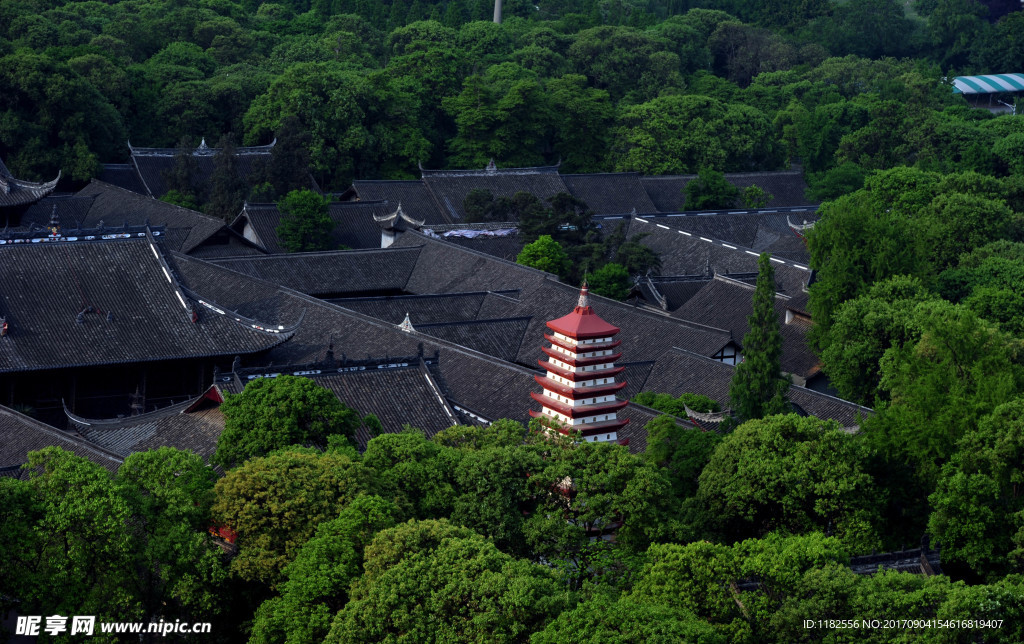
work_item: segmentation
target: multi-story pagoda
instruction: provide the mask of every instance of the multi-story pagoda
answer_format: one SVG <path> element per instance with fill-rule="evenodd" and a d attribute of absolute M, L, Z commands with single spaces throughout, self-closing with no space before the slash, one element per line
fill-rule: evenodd
<path fill-rule="evenodd" d="M 595 314 L 589 302 L 587 285 L 583 285 L 577 305 L 571 313 L 546 323 L 553 333 L 544 336 L 551 346 L 541 348 L 549 359 L 537 361 L 546 371 L 546 376 L 534 376 L 543 389 L 542 393 L 531 392 L 531 397 L 542 405 L 541 411 L 530 410 L 530 415 L 552 430 L 567 434 L 578 431 L 583 440 L 595 442 L 618 441 L 617 431 L 628 423 L 628 419 L 619 419 L 617 412 L 626 406 L 628 402 L 616 400 L 616 393 L 626 386 L 626 381 L 617 382 L 615 377 L 625 369 L 614 364 L 622 355 L 614 350 L 621 342 L 613 338 L 620 330 Z"/>

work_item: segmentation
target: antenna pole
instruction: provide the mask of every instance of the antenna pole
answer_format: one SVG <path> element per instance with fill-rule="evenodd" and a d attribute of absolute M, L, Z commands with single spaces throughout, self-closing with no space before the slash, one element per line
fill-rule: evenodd
<path fill-rule="evenodd" d="M 495 0 L 495 5 L 494 9 L 493 22 L 497 24 L 501 24 L 502 20 L 502 0 Z"/>

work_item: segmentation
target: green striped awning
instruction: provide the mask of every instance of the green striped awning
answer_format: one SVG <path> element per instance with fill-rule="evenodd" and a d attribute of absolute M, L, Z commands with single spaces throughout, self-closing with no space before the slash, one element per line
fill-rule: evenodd
<path fill-rule="evenodd" d="M 963 94 L 988 94 L 1024 91 L 1024 74 L 1018 73 L 1005 74 L 972 76 L 959 76 L 954 78 L 953 92 Z"/>

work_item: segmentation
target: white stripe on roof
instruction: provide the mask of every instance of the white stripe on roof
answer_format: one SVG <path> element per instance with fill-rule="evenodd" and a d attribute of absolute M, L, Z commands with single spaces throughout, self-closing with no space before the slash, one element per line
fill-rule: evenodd
<path fill-rule="evenodd" d="M 973 76 L 959 76 L 954 78 L 954 92 L 966 94 L 980 94 L 1024 91 L 1024 74 L 1020 73 Z"/>

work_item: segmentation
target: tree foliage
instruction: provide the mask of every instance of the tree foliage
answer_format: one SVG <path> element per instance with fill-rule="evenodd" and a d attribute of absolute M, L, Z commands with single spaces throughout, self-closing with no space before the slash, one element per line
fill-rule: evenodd
<path fill-rule="evenodd" d="M 789 408 L 786 397 L 789 384 L 781 374 L 781 334 L 775 308 L 775 287 L 774 271 L 768 254 L 762 253 L 759 259 L 759 270 L 754 296 L 753 311 L 748 318 L 748 331 L 743 340 L 743 360 L 735 368 L 730 388 L 730 399 L 733 412 L 741 419 L 746 420 L 784 412 Z"/>
<path fill-rule="evenodd" d="M 260 379 L 249 383 L 240 394 L 228 394 L 221 408 L 225 417 L 225 428 L 218 440 L 217 450 L 210 460 L 224 467 L 231 467 L 251 458 L 265 455 L 274 450 L 291 445 L 325 445 L 328 436 L 339 434 L 351 439 L 359 425 L 359 414 L 339 401 L 331 391 L 318 385 L 310 379 L 285 375 L 270 379 Z"/>

